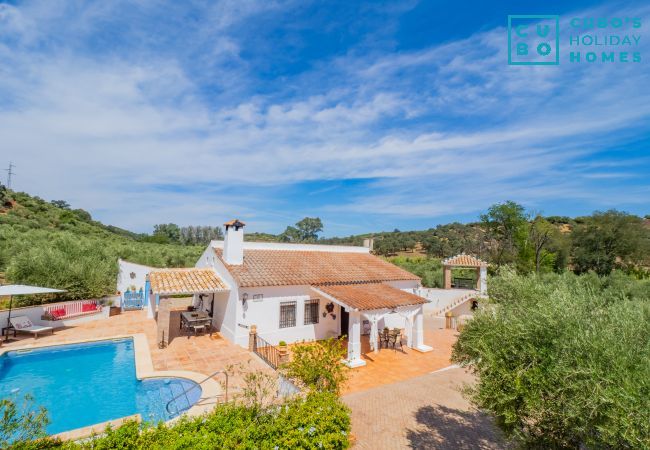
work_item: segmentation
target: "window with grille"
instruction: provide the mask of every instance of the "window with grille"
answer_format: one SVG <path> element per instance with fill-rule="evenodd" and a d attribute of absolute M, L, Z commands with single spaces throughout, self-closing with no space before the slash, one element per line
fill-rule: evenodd
<path fill-rule="evenodd" d="M 319 321 L 319 299 L 311 299 L 305 301 L 304 308 L 304 324 L 306 325 L 313 324 L 317 324 Z"/>
<path fill-rule="evenodd" d="M 280 328 L 295 327 L 296 325 L 296 301 L 290 302 L 280 302 L 280 321 L 279 326 Z"/>

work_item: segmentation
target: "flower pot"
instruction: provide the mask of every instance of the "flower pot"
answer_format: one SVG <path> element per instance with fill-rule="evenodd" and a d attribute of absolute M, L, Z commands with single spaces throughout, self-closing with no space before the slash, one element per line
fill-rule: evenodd
<path fill-rule="evenodd" d="M 109 310 L 109 317 L 112 316 L 119 315 L 121 312 L 121 307 L 117 306 L 111 306 Z"/>

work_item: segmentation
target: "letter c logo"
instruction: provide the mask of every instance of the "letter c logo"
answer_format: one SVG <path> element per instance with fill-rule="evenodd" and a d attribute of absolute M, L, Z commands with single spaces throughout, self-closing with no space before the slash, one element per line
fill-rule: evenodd
<path fill-rule="evenodd" d="M 525 33 L 521 30 L 525 30 L 527 27 L 527 25 L 519 25 L 515 27 L 515 31 L 518 36 L 521 37 L 526 37 L 527 35 L 527 33 Z"/>

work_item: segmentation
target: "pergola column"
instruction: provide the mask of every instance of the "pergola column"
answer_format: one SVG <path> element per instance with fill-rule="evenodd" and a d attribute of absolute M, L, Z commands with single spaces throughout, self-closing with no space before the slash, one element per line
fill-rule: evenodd
<path fill-rule="evenodd" d="M 155 294 L 152 300 L 151 297 L 147 308 L 147 318 L 155 318 L 155 314 L 156 308 L 159 303 L 159 295 Z"/>
<path fill-rule="evenodd" d="M 479 280 L 479 285 L 478 289 L 481 295 L 487 295 L 487 268 L 486 266 L 482 266 L 480 267 Z"/>
<path fill-rule="evenodd" d="M 348 356 L 345 362 L 348 367 L 354 368 L 367 365 L 366 363 L 361 357 L 361 313 L 358 311 L 350 311 L 349 314 L 348 337 Z"/>
<path fill-rule="evenodd" d="M 413 343 L 413 348 L 420 352 L 429 352 L 433 350 L 433 348 L 429 346 L 424 344 L 424 325 L 423 321 L 424 317 L 422 307 L 420 307 L 415 316 L 412 334 L 414 342 Z"/>
<path fill-rule="evenodd" d="M 443 266 L 443 288 L 446 289 L 451 289 L 452 275 L 450 266 Z"/>

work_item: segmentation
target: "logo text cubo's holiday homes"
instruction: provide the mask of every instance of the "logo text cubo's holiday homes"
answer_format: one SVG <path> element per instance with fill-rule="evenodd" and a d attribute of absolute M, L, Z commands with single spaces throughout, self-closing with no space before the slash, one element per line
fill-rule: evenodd
<path fill-rule="evenodd" d="M 569 48 L 569 62 L 573 63 L 618 62 L 625 63 L 629 62 L 636 63 L 641 62 L 641 54 L 639 47 L 641 38 L 640 31 L 642 23 L 640 18 L 574 18 L 569 21 L 569 34 L 568 38 Z"/>
<path fill-rule="evenodd" d="M 632 17 L 573 17 L 560 25 L 560 17 L 556 15 L 510 15 L 508 19 L 508 65 L 559 65 L 560 61 L 573 64 L 580 63 L 639 63 L 643 58 L 640 50 L 642 22 L 640 18 Z"/>

